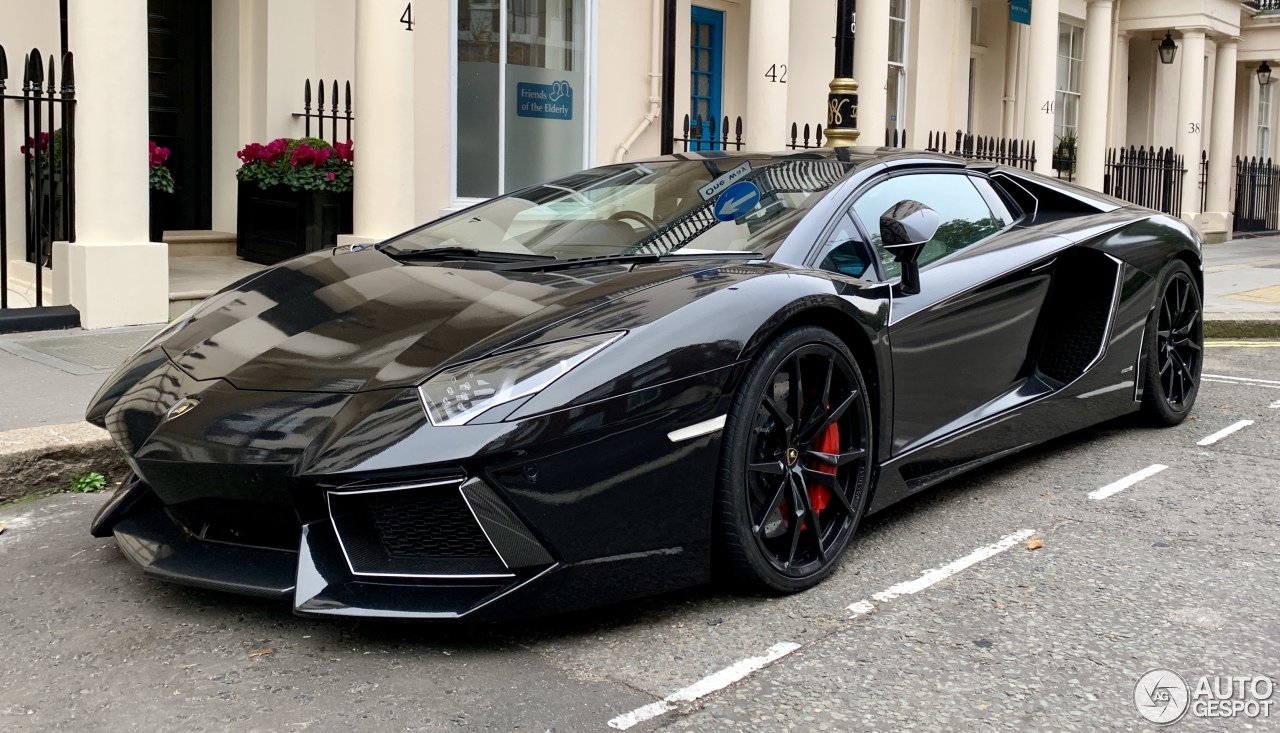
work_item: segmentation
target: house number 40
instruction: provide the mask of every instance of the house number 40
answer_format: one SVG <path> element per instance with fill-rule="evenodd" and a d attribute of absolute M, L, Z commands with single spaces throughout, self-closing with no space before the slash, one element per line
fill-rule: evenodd
<path fill-rule="evenodd" d="M 412 3 L 407 4 L 399 22 L 403 23 L 406 27 L 406 31 L 412 31 L 414 23 L 412 12 Z"/>

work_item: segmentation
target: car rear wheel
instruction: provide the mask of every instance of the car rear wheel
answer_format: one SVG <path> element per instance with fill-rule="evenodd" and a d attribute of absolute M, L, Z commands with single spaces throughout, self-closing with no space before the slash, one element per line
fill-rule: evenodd
<path fill-rule="evenodd" d="M 1177 425 L 1186 418 L 1194 404 L 1198 391 L 1203 363 L 1203 327 L 1201 297 L 1190 267 L 1182 260 L 1174 260 L 1161 275 L 1157 305 L 1149 320 L 1146 333 L 1145 376 L 1142 411 L 1151 422 L 1164 425 Z"/>
<path fill-rule="evenodd" d="M 717 501 L 718 540 L 724 567 L 741 586 L 772 593 L 792 593 L 812 587 L 832 572 L 854 534 L 870 491 L 874 446 L 874 430 L 865 380 L 850 350 L 831 332 L 817 327 L 799 327 L 782 334 L 757 357 L 742 380 L 725 426 Z"/>

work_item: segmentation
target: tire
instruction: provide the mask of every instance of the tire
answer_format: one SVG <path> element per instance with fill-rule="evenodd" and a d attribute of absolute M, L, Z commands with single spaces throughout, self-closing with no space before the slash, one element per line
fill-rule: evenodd
<path fill-rule="evenodd" d="M 1145 375 L 1141 414 L 1148 423 L 1169 426 L 1180 424 L 1190 412 L 1197 398 L 1203 364 L 1203 319 L 1201 295 L 1191 268 L 1184 261 L 1176 259 L 1165 267 L 1160 277 L 1156 303 L 1149 318 L 1144 339 Z"/>
<path fill-rule="evenodd" d="M 865 380 L 855 358 L 842 341 L 825 329 L 808 326 L 788 330 L 770 343 L 748 368 L 734 397 L 724 431 L 715 511 L 718 557 L 724 574 L 739 587 L 772 594 L 788 594 L 811 588 L 833 572 L 856 530 L 870 493 L 874 462 L 875 432 Z"/>

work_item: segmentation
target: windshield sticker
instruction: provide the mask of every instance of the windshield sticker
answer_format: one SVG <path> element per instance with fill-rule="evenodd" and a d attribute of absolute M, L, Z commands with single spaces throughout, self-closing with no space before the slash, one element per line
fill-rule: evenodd
<path fill-rule="evenodd" d="M 760 189 L 753 183 L 749 181 L 740 181 L 727 188 L 716 202 L 713 211 L 715 218 L 721 221 L 733 221 L 751 211 L 760 203 L 761 197 Z"/>
<path fill-rule="evenodd" d="M 699 194 L 704 201 L 709 201 L 724 191 L 730 186 L 750 173 L 752 169 L 749 161 L 722 175 L 699 189 Z"/>

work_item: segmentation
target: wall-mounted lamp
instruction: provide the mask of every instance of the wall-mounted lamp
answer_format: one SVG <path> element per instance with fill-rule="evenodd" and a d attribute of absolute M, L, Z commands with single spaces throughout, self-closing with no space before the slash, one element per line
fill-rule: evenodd
<path fill-rule="evenodd" d="M 1172 64 L 1176 56 L 1178 46 L 1171 37 L 1171 33 L 1167 32 L 1164 40 L 1159 44 L 1158 49 L 1162 64 Z"/>
<path fill-rule="evenodd" d="M 1257 75 L 1258 81 L 1261 86 L 1265 86 L 1270 83 L 1271 73 L 1271 69 L 1265 61 L 1257 68 Z"/>

